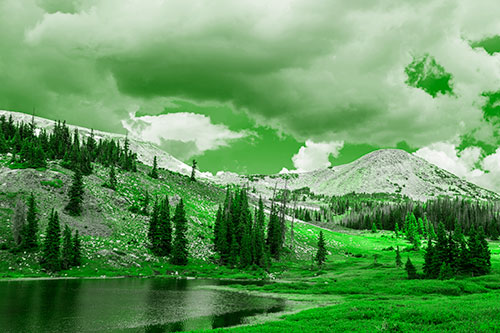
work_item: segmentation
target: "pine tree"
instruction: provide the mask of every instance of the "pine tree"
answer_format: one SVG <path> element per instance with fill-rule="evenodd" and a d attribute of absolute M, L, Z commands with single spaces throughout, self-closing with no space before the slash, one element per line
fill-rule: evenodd
<path fill-rule="evenodd" d="M 166 256 L 170 255 L 172 248 L 172 228 L 170 218 L 170 207 L 169 203 L 168 196 L 165 196 L 165 199 L 161 203 L 159 211 L 157 230 L 156 231 L 157 235 L 158 255 L 161 256 Z"/>
<path fill-rule="evenodd" d="M 154 179 L 156 179 L 158 178 L 157 165 L 157 158 L 158 157 L 154 156 L 153 165 L 151 172 L 149 174 L 150 177 Z"/>
<path fill-rule="evenodd" d="M 195 172 L 197 167 L 197 163 L 195 159 L 193 159 L 192 164 L 192 168 L 191 175 L 190 179 L 193 181 L 197 180 L 196 179 L 195 176 Z"/>
<path fill-rule="evenodd" d="M 153 206 L 153 210 L 151 214 L 149 225 L 148 234 L 148 238 L 150 242 L 150 247 L 153 253 L 156 254 L 158 253 L 158 238 L 159 216 L 159 209 L 160 207 L 156 202 Z"/>
<path fill-rule="evenodd" d="M 68 213 L 73 216 L 80 216 L 82 212 L 82 207 L 81 207 L 83 200 L 83 193 L 84 195 L 83 185 L 82 174 L 79 168 L 75 168 L 74 172 L 72 185 L 69 191 L 69 201 L 65 208 Z"/>
<path fill-rule="evenodd" d="M 72 258 L 71 265 L 74 266 L 80 266 L 81 264 L 81 242 L 80 244 L 79 234 L 78 230 L 76 230 L 73 238 L 72 251 Z"/>
<path fill-rule="evenodd" d="M 46 235 L 44 241 L 43 246 L 42 267 L 49 271 L 55 272 L 59 270 L 61 266 L 60 257 L 60 229 L 58 213 L 55 211 L 53 209 L 50 215 L 49 220 L 45 234 Z"/>
<path fill-rule="evenodd" d="M 264 257 L 264 248 L 265 244 L 264 231 L 265 225 L 264 227 L 265 222 L 264 207 L 263 203 L 262 198 L 259 198 L 258 209 L 255 215 L 255 224 L 253 230 L 254 237 L 253 238 L 254 250 L 255 248 L 254 257 L 254 263 L 263 268 L 265 264 Z"/>
<path fill-rule="evenodd" d="M 424 262 L 423 269 L 425 277 L 430 278 L 435 278 L 438 276 L 441 263 L 438 262 L 436 256 L 436 252 L 431 240 L 428 240 L 428 243 L 426 251 L 424 257 Z"/>
<path fill-rule="evenodd" d="M 400 268 L 401 267 L 403 263 L 402 262 L 402 258 L 401 258 L 399 246 L 397 246 L 396 251 L 396 255 L 395 259 L 396 267 Z"/>
<path fill-rule="evenodd" d="M 398 238 L 399 238 L 399 236 L 400 232 L 398 223 L 396 221 L 394 230 L 395 234 L 395 237 Z"/>
<path fill-rule="evenodd" d="M 28 200 L 28 209 L 24 233 L 24 248 L 29 250 L 34 249 L 38 246 L 37 241 L 38 224 L 37 211 L 36 204 L 33 192 L 32 192 Z"/>
<path fill-rule="evenodd" d="M 443 280 L 448 280 L 452 278 L 454 274 L 454 272 L 450 264 L 448 263 L 443 262 L 440 268 L 438 279 Z"/>
<path fill-rule="evenodd" d="M 5 138 L 4 133 L 3 133 L 0 128 L 0 154 L 7 153 L 9 151 L 9 147 Z"/>
<path fill-rule="evenodd" d="M 113 165 L 112 164 L 110 168 L 108 182 L 106 187 L 107 187 L 113 190 L 116 190 L 117 185 L 117 181 L 116 176 L 115 169 Z"/>
<path fill-rule="evenodd" d="M 239 247 L 236 238 L 234 234 L 232 234 L 231 239 L 230 247 L 230 251 L 228 261 L 229 265 L 232 267 L 236 266 L 236 265 L 239 260 L 238 256 L 239 252 Z"/>
<path fill-rule="evenodd" d="M 445 229 L 444 225 L 442 222 L 438 224 L 438 228 L 436 237 L 435 252 L 435 265 L 437 266 L 436 270 L 436 274 L 439 274 L 439 269 L 443 262 L 447 262 L 449 255 L 448 240 Z"/>
<path fill-rule="evenodd" d="M 253 262 L 252 251 L 253 253 L 252 235 L 251 224 L 251 220 L 249 221 L 244 221 L 244 225 L 242 238 L 240 250 L 240 266 L 244 268 L 250 266 Z"/>
<path fill-rule="evenodd" d="M 482 228 L 479 228 L 479 230 L 472 229 L 469 239 L 468 243 L 470 252 L 470 270 L 473 276 L 477 276 L 487 274 L 490 272 L 491 266 L 490 257 L 490 253 L 487 242 L 486 243 L 484 232 Z"/>
<path fill-rule="evenodd" d="M 270 216 L 268 228 L 267 239 L 267 243 L 271 256 L 278 260 L 280 256 L 281 250 L 281 232 L 280 227 L 279 218 L 275 210 L 272 209 Z"/>
<path fill-rule="evenodd" d="M 175 265 L 187 265 L 188 261 L 188 255 L 186 234 L 187 230 L 187 221 L 185 215 L 183 200 L 181 199 L 176 207 L 175 214 L 173 218 L 173 223 L 175 227 L 175 238 L 173 243 L 171 263 Z"/>
<path fill-rule="evenodd" d="M 417 277 L 416 269 L 414 265 L 412 263 L 410 258 L 408 257 L 407 261 L 405 265 L 405 269 L 407 273 L 408 279 L 416 279 Z"/>
<path fill-rule="evenodd" d="M 377 227 L 375 222 L 373 222 L 372 225 L 371 231 L 372 233 L 376 233 L 377 231 Z"/>
<path fill-rule="evenodd" d="M 323 232 L 321 229 L 319 236 L 318 243 L 318 249 L 315 258 L 315 260 L 320 268 L 321 268 L 326 260 L 326 256 L 327 252 L 326 250 L 324 237 Z"/>
<path fill-rule="evenodd" d="M 63 240 L 61 256 L 61 269 L 66 270 L 70 268 L 73 260 L 73 244 L 71 232 L 70 228 L 66 224 L 63 233 Z"/>

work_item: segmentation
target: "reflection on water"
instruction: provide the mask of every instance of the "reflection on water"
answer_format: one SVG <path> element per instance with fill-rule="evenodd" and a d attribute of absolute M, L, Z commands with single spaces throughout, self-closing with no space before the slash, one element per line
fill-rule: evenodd
<path fill-rule="evenodd" d="M 237 325 L 245 322 L 248 317 L 258 314 L 282 311 L 285 307 L 284 300 L 251 296 L 238 293 L 202 289 L 203 286 L 221 284 L 222 282 L 211 280 L 145 279 L 124 279 L 104 280 L 89 279 L 85 280 L 62 280 L 18 281 L 0 282 L 0 332 L 41 332 L 54 331 L 58 332 L 75 331 L 81 332 L 106 330 L 132 332 L 169 332 L 215 328 Z"/>

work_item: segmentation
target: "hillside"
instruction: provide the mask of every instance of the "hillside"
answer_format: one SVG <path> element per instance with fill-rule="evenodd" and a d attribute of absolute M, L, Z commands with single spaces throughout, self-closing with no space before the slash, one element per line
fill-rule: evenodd
<path fill-rule="evenodd" d="M 138 160 L 146 165 L 152 165 L 154 156 L 157 157 L 158 166 L 181 174 L 190 175 L 191 171 L 191 167 L 182 162 L 152 143 L 137 140 L 128 137 L 130 149 L 136 153 Z M 31 123 L 33 119 L 37 127 L 49 131 L 53 129 L 55 121 L 44 118 L 29 115 L 24 113 L 0 110 L 0 118 L 3 114 L 7 119 L 11 116 L 15 122 L 20 122 Z M 94 130 L 94 135 L 96 140 L 103 139 L 112 139 L 123 144 L 126 137 L 125 135 Z M 73 131 L 77 129 L 81 138 L 89 137 L 92 129 L 68 124 L 69 129 Z M 197 177 L 206 178 L 211 178 L 212 174 L 196 171 Z"/>
<path fill-rule="evenodd" d="M 286 182 L 288 188 L 294 190 L 307 187 L 315 194 L 334 195 L 342 195 L 353 192 L 358 193 L 378 193 L 401 194 L 417 200 L 423 200 L 440 196 L 458 196 L 481 199 L 498 200 L 500 196 L 493 192 L 482 188 L 458 177 L 414 155 L 408 153 L 402 150 L 392 149 L 381 149 L 368 154 L 351 163 L 330 168 L 302 173 L 292 173 L 273 175 L 259 175 L 241 176 L 230 173 L 219 173 L 216 180 L 222 184 L 230 183 L 247 184 L 251 187 L 255 187 L 258 192 L 270 194 L 275 185 L 279 188 L 283 188 Z"/>

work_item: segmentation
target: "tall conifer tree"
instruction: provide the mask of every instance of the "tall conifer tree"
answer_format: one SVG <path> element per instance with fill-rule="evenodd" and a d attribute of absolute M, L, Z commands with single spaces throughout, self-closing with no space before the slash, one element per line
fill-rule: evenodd
<path fill-rule="evenodd" d="M 186 232 L 187 234 L 187 221 L 185 215 L 183 200 L 181 199 L 176 207 L 175 213 L 173 219 L 173 223 L 175 227 L 175 238 L 173 244 L 171 262 L 175 265 L 187 265 L 188 261 L 188 254 Z"/>

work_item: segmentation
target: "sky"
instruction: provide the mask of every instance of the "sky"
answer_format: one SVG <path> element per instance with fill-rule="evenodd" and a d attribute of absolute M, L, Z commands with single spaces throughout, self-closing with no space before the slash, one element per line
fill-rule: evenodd
<path fill-rule="evenodd" d="M 498 0 L 444 1 L 312 1 L 308 0 L 260 1 L 77 0 L 0 0 L 0 109 L 25 112 L 101 130 L 128 134 L 132 137 L 154 142 L 183 161 L 197 160 L 200 170 L 266 174 L 284 171 L 307 171 L 350 162 L 371 151 L 382 148 L 402 148 L 480 185 L 500 190 L 500 21 Z"/>

